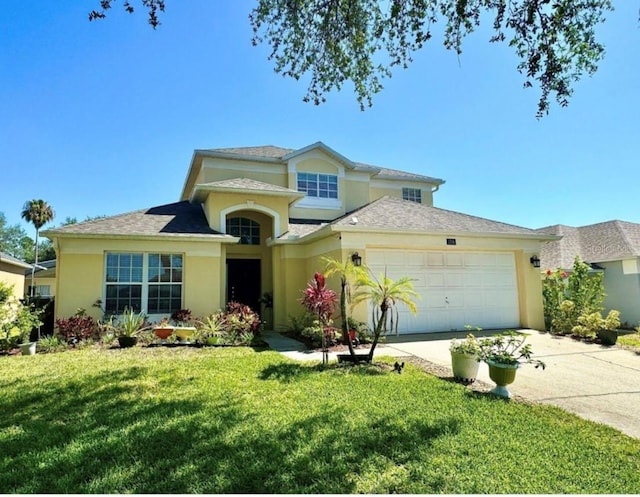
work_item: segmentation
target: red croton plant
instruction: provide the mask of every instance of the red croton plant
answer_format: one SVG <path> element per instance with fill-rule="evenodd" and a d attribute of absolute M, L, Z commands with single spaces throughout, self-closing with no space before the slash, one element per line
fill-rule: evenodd
<path fill-rule="evenodd" d="M 326 337 L 324 331 L 328 325 L 336 306 L 337 300 L 337 296 L 336 292 L 326 287 L 325 278 L 322 273 L 316 272 L 313 279 L 308 283 L 306 288 L 303 292 L 303 296 L 301 302 L 306 309 L 318 316 L 318 319 L 323 329 L 322 337 L 323 359 L 324 364 L 328 363 L 328 357 L 326 343 Z"/>

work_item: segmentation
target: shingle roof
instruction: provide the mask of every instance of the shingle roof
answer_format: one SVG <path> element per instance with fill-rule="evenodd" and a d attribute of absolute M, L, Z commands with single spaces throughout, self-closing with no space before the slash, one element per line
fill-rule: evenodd
<path fill-rule="evenodd" d="M 220 233 L 210 228 L 201 206 L 197 204 L 192 204 L 187 201 L 182 201 L 109 217 L 70 225 L 55 229 L 48 230 L 42 233 L 45 236 L 62 234 L 107 235 L 162 236 L 180 237 L 184 236 L 203 235 L 220 236 Z"/>
<path fill-rule="evenodd" d="M 259 191 L 271 193 L 283 193 L 292 194 L 299 196 L 301 192 L 284 187 L 245 178 L 236 178 L 217 182 L 203 183 L 196 186 L 212 189 L 227 189 L 234 190 L 239 189 L 244 190 Z"/>
<path fill-rule="evenodd" d="M 541 267 L 556 269 L 554 268 L 570 269 L 573 265 L 576 255 L 582 260 L 591 263 L 595 263 L 636 257 L 640 257 L 640 224 L 616 220 L 579 227 L 574 227 L 563 225 L 557 225 L 541 228 L 535 231 L 557 234 L 564 236 L 561 240 L 543 243 L 541 247 Z"/>
<path fill-rule="evenodd" d="M 229 154 L 261 157 L 276 158 L 280 158 L 296 150 L 268 145 L 264 146 L 241 147 L 229 148 L 224 148 L 208 149 L 209 151 Z"/>
<path fill-rule="evenodd" d="M 225 148 L 207 149 L 208 152 L 228 154 L 233 155 L 254 157 L 258 158 L 281 159 L 287 155 L 297 151 L 297 149 L 284 148 L 271 145 L 260 146 Z M 372 165 L 355 162 L 355 169 L 374 173 L 374 176 L 383 179 L 400 179 L 418 181 L 424 181 L 436 183 L 445 183 L 441 179 L 399 170 L 380 167 Z M 325 146 L 318 141 L 318 145 Z"/>
<path fill-rule="evenodd" d="M 332 223 L 337 226 L 354 226 L 378 229 L 411 230 L 430 232 L 452 233 L 457 232 L 526 235 L 538 235 L 537 231 L 526 228 L 425 205 L 392 197 L 385 196 L 355 211 Z M 357 223 L 353 223 L 353 217 L 357 218 Z"/>
<path fill-rule="evenodd" d="M 0 252 L 0 261 L 5 262 L 12 265 L 25 268 L 32 268 L 32 265 L 12 256 L 6 253 L 2 252 Z"/>

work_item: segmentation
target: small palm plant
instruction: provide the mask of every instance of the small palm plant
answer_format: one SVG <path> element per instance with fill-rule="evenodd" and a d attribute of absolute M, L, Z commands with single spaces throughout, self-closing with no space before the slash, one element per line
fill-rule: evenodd
<path fill-rule="evenodd" d="M 372 345 L 369 352 L 368 362 L 372 362 L 374 351 L 382 334 L 390 330 L 397 330 L 398 322 L 397 304 L 405 304 L 414 315 L 417 311 L 417 307 L 414 301 L 419 295 L 414 291 L 412 279 L 408 277 L 402 277 L 394 281 L 383 274 L 376 279 L 369 270 L 360 274 L 356 281 L 356 291 L 353 296 L 354 305 L 363 302 L 370 302 L 373 306 L 373 321 L 374 325 Z"/>

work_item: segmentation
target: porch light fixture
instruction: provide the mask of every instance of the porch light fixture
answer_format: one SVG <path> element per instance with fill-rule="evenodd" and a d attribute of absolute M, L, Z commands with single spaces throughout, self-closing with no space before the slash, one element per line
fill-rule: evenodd
<path fill-rule="evenodd" d="M 540 260 L 538 256 L 534 255 L 535 256 L 530 257 L 530 262 L 534 268 L 540 268 Z"/>
<path fill-rule="evenodd" d="M 355 267 L 360 267 L 362 263 L 362 258 L 363 257 L 359 256 L 358 252 L 354 252 L 351 257 L 352 262 Z"/>

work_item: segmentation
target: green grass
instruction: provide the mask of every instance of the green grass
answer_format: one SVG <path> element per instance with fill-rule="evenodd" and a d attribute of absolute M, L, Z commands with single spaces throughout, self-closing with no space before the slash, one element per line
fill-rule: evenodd
<path fill-rule="evenodd" d="M 631 333 L 633 334 L 622 335 L 618 337 L 618 344 L 623 348 L 628 349 L 640 354 L 640 333 Z"/>
<path fill-rule="evenodd" d="M 401 375 L 379 366 L 342 367 L 295 363 L 274 352 L 237 349 L 137 348 L 126 350 L 85 350 L 28 357 L 0 357 L 0 493 L 511 493 L 636 493 L 640 487 L 640 442 L 605 426 L 585 421 L 557 408 L 505 401 L 429 375 L 408 364 Z"/>

